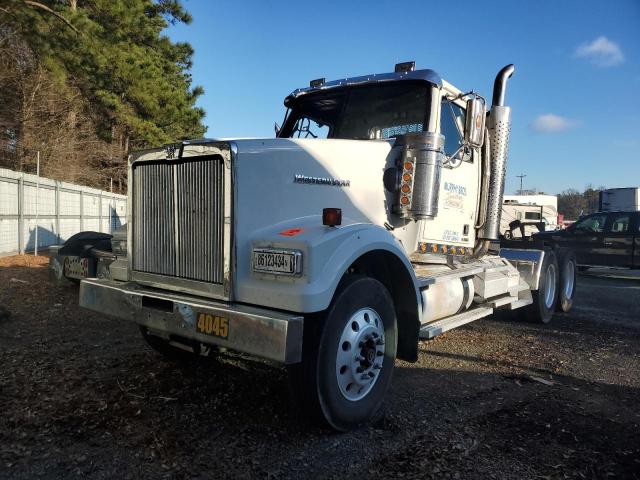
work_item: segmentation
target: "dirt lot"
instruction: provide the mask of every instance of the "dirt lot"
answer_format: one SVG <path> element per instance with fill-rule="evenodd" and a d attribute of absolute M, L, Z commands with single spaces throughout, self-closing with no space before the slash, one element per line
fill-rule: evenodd
<path fill-rule="evenodd" d="M 0 478 L 293 478 L 528 478 L 640 478 L 640 281 L 580 276 L 577 308 L 546 326 L 494 319 L 483 320 L 421 344 L 418 364 L 398 362 L 384 420 L 372 427 L 340 435 L 301 425 L 291 407 L 284 371 L 259 361 L 227 356 L 187 365 L 167 363 L 144 344 L 135 326 L 80 310 L 77 305 L 77 286 L 55 287 L 48 284 L 45 258 L 13 257 L 0 259 L 0 303 L 12 312 L 8 319 L 0 313 Z"/>

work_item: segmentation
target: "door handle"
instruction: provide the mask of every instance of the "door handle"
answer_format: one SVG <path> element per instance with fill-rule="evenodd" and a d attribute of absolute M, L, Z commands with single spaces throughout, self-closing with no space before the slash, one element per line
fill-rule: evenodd
<path fill-rule="evenodd" d="M 606 242 L 605 240 L 604 245 L 605 246 L 612 246 L 615 244 L 612 242 Z"/>

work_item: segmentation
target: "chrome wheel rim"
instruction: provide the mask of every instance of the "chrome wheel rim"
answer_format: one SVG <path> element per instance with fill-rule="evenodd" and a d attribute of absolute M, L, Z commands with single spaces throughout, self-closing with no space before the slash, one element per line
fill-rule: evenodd
<path fill-rule="evenodd" d="M 349 401 L 358 401 L 365 397 L 371 390 L 379 378 L 383 366 L 385 350 L 384 327 L 381 317 L 374 309 L 366 307 L 356 311 L 347 322 L 344 328 L 338 344 L 336 356 L 336 377 L 342 395 Z"/>
<path fill-rule="evenodd" d="M 575 273 L 575 265 L 573 261 L 569 261 L 565 263 L 564 272 L 564 295 L 566 299 L 571 299 L 573 294 L 574 289 Z"/>
<path fill-rule="evenodd" d="M 545 304 L 548 309 L 552 308 L 555 297 L 556 291 L 556 267 L 552 262 L 548 267 L 546 272 L 545 291 Z"/>

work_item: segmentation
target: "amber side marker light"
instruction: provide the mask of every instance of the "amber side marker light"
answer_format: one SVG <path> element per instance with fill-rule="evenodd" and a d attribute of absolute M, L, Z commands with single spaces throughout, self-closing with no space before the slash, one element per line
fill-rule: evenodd
<path fill-rule="evenodd" d="M 332 227 L 341 225 L 342 217 L 342 212 L 340 208 L 324 208 L 322 214 L 323 225 L 330 226 Z"/>

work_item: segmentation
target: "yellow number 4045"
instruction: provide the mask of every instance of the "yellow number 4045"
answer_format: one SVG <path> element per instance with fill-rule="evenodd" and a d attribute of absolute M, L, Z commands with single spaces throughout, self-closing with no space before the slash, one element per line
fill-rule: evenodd
<path fill-rule="evenodd" d="M 228 319 L 224 317 L 208 314 L 200 313 L 198 314 L 197 329 L 200 332 L 223 338 L 227 338 L 229 329 L 228 324 Z"/>

